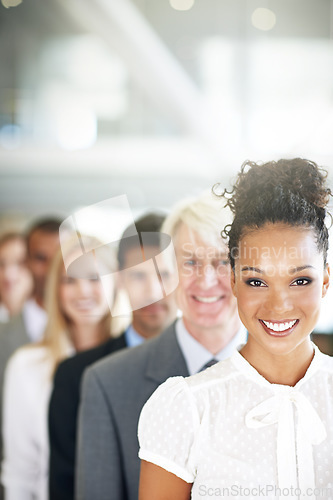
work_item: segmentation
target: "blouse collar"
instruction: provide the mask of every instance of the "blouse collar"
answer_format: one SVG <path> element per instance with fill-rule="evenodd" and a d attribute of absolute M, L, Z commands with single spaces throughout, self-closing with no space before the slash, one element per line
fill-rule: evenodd
<path fill-rule="evenodd" d="M 235 367 L 252 380 L 258 384 L 265 387 L 277 390 L 286 390 L 292 388 L 289 385 L 275 384 L 268 381 L 243 357 L 239 351 L 235 351 L 231 358 L 231 360 Z M 314 351 L 314 355 L 312 360 L 304 376 L 292 387 L 296 389 L 312 377 L 320 368 L 324 360 L 325 356 L 318 348 L 313 342 L 312 344 Z"/>

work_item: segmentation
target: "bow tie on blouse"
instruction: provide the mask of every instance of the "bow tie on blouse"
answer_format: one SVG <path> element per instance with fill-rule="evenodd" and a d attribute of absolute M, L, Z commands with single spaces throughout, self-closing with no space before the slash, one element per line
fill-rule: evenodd
<path fill-rule="evenodd" d="M 285 488 L 290 491 L 291 487 L 298 488 L 305 494 L 308 488 L 314 491 L 316 487 L 315 483 L 313 453 L 312 446 L 320 444 L 326 438 L 326 430 L 318 414 L 305 396 L 293 388 L 284 387 L 281 392 L 259 404 L 247 413 L 245 421 L 248 428 L 258 428 L 277 423 L 277 456 L 278 486 L 281 490 Z M 297 423 L 295 428 L 294 409 L 297 413 Z M 316 499 L 314 495 L 307 495 L 308 499 Z"/>

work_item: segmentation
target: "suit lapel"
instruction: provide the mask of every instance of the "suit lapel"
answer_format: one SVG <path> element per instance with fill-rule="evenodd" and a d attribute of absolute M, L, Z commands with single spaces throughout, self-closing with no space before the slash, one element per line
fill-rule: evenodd
<path fill-rule="evenodd" d="M 175 322 L 158 337 L 152 341 L 152 342 L 145 372 L 145 377 L 159 384 L 163 382 L 168 378 L 172 376 L 189 376 L 189 374 L 184 357 L 179 346 L 176 335 L 175 326 Z"/>

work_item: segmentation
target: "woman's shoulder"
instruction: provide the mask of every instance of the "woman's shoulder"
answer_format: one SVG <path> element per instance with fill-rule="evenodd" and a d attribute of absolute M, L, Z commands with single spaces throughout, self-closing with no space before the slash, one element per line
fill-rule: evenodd
<path fill-rule="evenodd" d="M 48 354 L 48 347 L 38 344 L 27 344 L 18 348 L 14 353 L 10 359 L 16 359 L 22 362 L 32 360 L 36 360 L 41 359 Z"/>
<path fill-rule="evenodd" d="M 205 398 L 218 387 L 221 395 L 223 391 L 223 387 L 228 381 L 238 378 L 239 372 L 234 365 L 231 358 L 221 361 L 203 371 L 188 377 L 176 376 L 168 378 L 164 383 L 159 386 L 154 395 L 154 399 L 157 399 L 161 404 L 164 401 L 167 406 L 174 403 L 176 400 L 183 399 L 189 402 L 193 402 L 198 399 Z"/>
<path fill-rule="evenodd" d="M 8 362 L 7 367 L 8 371 L 13 371 L 17 372 L 20 371 L 24 373 L 29 377 L 29 375 L 36 371 L 40 373 L 41 367 L 49 367 L 49 353 L 48 349 L 44 346 L 39 345 L 32 345 L 28 344 L 17 349 L 10 358 Z"/>
<path fill-rule="evenodd" d="M 159 388 L 161 392 L 174 392 L 176 393 L 182 390 L 190 390 L 190 392 L 194 392 L 198 390 L 203 389 L 216 384 L 222 384 L 228 380 L 235 378 L 241 373 L 239 371 L 233 363 L 232 358 L 228 358 L 228 359 L 218 362 L 214 365 L 206 369 L 188 377 L 174 376 L 167 379 Z"/>
<path fill-rule="evenodd" d="M 202 400 L 208 399 L 212 396 L 215 397 L 216 390 L 217 386 L 221 398 L 223 393 L 223 388 L 229 381 L 238 379 L 240 374 L 239 370 L 234 365 L 232 358 L 229 359 L 221 361 L 203 371 L 191 376 L 186 377 L 178 376 L 174 376 L 169 378 L 157 388 L 146 404 L 146 408 L 150 407 L 167 408 L 183 406 L 184 405 L 192 409 L 198 406 Z"/>
<path fill-rule="evenodd" d="M 217 385 L 223 385 L 228 381 L 239 377 L 240 373 L 239 371 L 233 362 L 233 356 L 225 360 L 217 362 L 216 364 L 198 373 L 184 379 L 190 391 L 194 393 L 199 391 L 204 391 L 208 389 Z"/>
<path fill-rule="evenodd" d="M 320 366 L 322 371 L 325 371 L 333 375 L 333 357 L 323 353 L 317 349 L 318 356 L 320 360 Z"/>

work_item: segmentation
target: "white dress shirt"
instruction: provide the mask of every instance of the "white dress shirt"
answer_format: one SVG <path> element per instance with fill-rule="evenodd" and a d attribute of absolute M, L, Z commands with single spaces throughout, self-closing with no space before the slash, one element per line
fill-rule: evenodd
<path fill-rule="evenodd" d="M 233 352 L 242 345 L 246 343 L 247 337 L 247 332 L 243 325 L 237 333 L 225 347 L 221 351 L 214 355 L 195 339 L 187 330 L 182 319 L 181 318 L 177 320 L 176 327 L 176 333 L 177 339 L 185 359 L 190 375 L 193 375 L 198 372 L 208 362 L 213 358 L 220 361 L 230 357 Z"/>
<path fill-rule="evenodd" d="M 143 343 L 145 339 L 133 328 L 132 324 L 130 325 L 129 325 L 125 332 L 125 337 L 126 343 L 128 347 L 135 347 L 142 344 Z"/>

